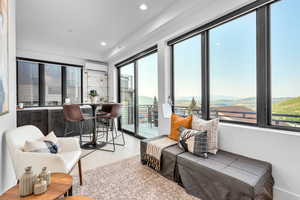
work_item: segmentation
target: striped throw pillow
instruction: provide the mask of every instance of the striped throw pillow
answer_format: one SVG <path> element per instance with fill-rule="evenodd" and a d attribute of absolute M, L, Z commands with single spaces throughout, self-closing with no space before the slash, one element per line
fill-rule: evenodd
<path fill-rule="evenodd" d="M 208 143 L 207 132 L 205 131 L 201 131 L 189 129 L 187 129 L 181 126 L 179 129 L 180 133 L 179 141 L 178 143 L 179 147 L 185 150 L 186 151 L 198 156 L 206 158 L 208 157 Z"/>

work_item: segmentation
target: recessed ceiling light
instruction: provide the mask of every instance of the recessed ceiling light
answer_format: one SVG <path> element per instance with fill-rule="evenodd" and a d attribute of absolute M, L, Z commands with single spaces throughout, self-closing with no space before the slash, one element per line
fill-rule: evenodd
<path fill-rule="evenodd" d="M 149 7 L 145 4 L 142 4 L 139 6 L 140 10 L 147 10 L 148 8 Z"/>
<path fill-rule="evenodd" d="M 106 42 L 102 42 L 100 43 L 102 46 L 106 46 L 108 44 Z"/>

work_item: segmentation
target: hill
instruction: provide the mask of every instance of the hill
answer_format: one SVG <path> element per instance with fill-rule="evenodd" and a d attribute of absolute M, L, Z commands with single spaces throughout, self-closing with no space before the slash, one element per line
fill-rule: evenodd
<path fill-rule="evenodd" d="M 300 115 L 300 97 L 295 97 L 297 98 L 290 98 L 286 100 L 280 101 L 277 103 L 273 104 L 272 111 L 274 113 L 280 113 L 289 114 Z"/>

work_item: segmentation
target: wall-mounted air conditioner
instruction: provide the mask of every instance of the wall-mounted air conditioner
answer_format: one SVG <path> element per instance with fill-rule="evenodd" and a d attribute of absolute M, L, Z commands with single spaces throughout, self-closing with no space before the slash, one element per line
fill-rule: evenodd
<path fill-rule="evenodd" d="M 93 62 L 86 62 L 85 66 L 85 70 L 90 70 L 97 71 L 108 72 L 108 66 L 105 64 Z"/>

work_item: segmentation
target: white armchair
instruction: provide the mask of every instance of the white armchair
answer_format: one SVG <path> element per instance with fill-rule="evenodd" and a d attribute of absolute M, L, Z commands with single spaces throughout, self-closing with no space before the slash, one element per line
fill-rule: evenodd
<path fill-rule="evenodd" d="M 34 126 L 28 125 L 29 126 L 24 126 L 11 130 L 6 133 L 6 138 L 8 147 L 12 160 L 17 179 L 21 177 L 24 172 L 24 168 L 28 166 L 32 166 L 33 172 L 37 174 L 41 171 L 45 165 L 51 172 L 55 172 L 70 173 L 76 164 L 78 163 L 80 183 L 82 186 L 82 178 L 81 163 L 80 159 L 81 155 L 81 150 L 78 138 L 58 138 L 58 142 L 61 149 L 59 153 L 56 154 L 46 153 L 26 152 L 22 151 L 26 140 L 37 140 L 44 137 L 42 133 L 38 128 Z"/>

